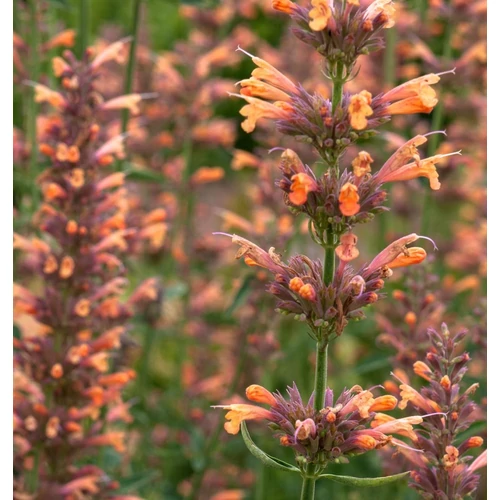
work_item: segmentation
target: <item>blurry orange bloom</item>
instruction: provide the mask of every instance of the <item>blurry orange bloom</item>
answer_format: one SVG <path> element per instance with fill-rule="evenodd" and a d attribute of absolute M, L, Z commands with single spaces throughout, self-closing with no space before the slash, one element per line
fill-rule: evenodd
<path fill-rule="evenodd" d="M 110 110 L 111 109 L 129 109 L 132 115 L 137 115 L 140 111 L 139 105 L 138 105 L 141 101 L 143 96 L 137 93 L 120 96 L 109 100 L 102 104 L 102 109 Z"/>
<path fill-rule="evenodd" d="M 35 94 L 35 102 L 40 103 L 47 102 L 56 108 L 62 108 L 66 102 L 63 96 L 58 92 L 52 90 L 44 85 L 40 84 L 34 84 Z"/>
<path fill-rule="evenodd" d="M 321 31 L 327 27 L 328 22 L 332 17 L 332 12 L 330 8 L 328 0 L 311 0 L 311 4 L 313 7 L 309 12 L 309 16 L 311 20 L 309 23 L 310 28 L 314 31 Z"/>
<path fill-rule="evenodd" d="M 358 213 L 360 209 L 359 201 L 358 188 L 353 184 L 348 182 L 342 186 L 339 196 L 340 210 L 343 215 L 348 216 L 352 216 Z"/>
<path fill-rule="evenodd" d="M 43 50 L 50 50 L 57 47 L 63 47 L 70 48 L 74 46 L 76 33 L 74 29 L 67 29 L 54 36 L 43 45 Z"/>
<path fill-rule="evenodd" d="M 125 432 L 117 431 L 109 432 L 105 434 L 97 436 L 93 436 L 86 440 L 86 444 L 90 446 L 112 446 L 117 452 L 121 453 L 125 452 L 126 449 L 124 444 Z"/>
<path fill-rule="evenodd" d="M 299 173 L 291 176 L 292 183 L 290 187 L 291 191 L 289 194 L 289 198 L 292 203 L 296 205 L 302 205 L 306 203 L 307 199 L 308 193 L 313 192 L 318 190 L 318 185 L 315 180 L 305 173 Z"/>
<path fill-rule="evenodd" d="M 272 3 L 272 8 L 277 11 L 285 13 L 289 15 L 293 13 L 297 8 L 296 4 L 290 0 L 273 0 Z"/>
<path fill-rule="evenodd" d="M 50 183 L 43 186 L 42 191 L 43 189 L 44 200 L 48 202 L 52 201 L 56 199 L 62 199 L 66 198 L 67 194 L 65 190 L 57 183 Z"/>
<path fill-rule="evenodd" d="M 233 158 L 231 164 L 231 168 L 234 170 L 240 170 L 246 167 L 251 167 L 255 168 L 259 167 L 260 163 L 259 158 L 252 154 L 248 152 L 243 150 L 235 149 L 233 152 Z"/>
<path fill-rule="evenodd" d="M 383 13 L 387 19 L 386 23 L 384 24 L 384 28 L 392 28 L 395 24 L 395 18 L 396 10 L 393 4 L 393 0 L 376 0 L 370 4 L 366 10 L 364 15 L 364 19 L 368 20 L 373 21 L 378 15 Z"/>
<path fill-rule="evenodd" d="M 394 260 L 386 264 L 388 268 L 392 269 L 400 267 L 405 267 L 407 266 L 421 263 L 425 259 L 427 255 L 426 251 L 422 248 L 418 247 L 412 247 L 399 254 Z"/>
<path fill-rule="evenodd" d="M 125 157 L 124 144 L 125 135 L 119 135 L 114 137 L 109 140 L 104 144 L 96 151 L 95 156 L 99 163 L 103 165 L 103 160 L 110 155 L 114 155 L 118 158 L 122 159 Z M 105 165 L 109 164 L 109 161 L 106 160 Z"/>
<path fill-rule="evenodd" d="M 59 78 L 64 72 L 69 70 L 71 68 L 70 67 L 63 58 L 59 57 L 54 57 L 52 60 L 52 65 L 53 71 L 55 76 Z"/>
<path fill-rule="evenodd" d="M 367 118 L 373 114 L 373 111 L 371 107 L 372 97 L 371 93 L 365 90 L 360 93 L 351 96 L 350 103 L 348 109 L 350 116 L 350 125 L 356 130 L 362 130 L 366 128 L 368 124 Z"/>
<path fill-rule="evenodd" d="M 222 167 L 200 167 L 191 177 L 191 182 L 196 185 L 209 183 L 218 181 L 224 178 L 225 172 Z"/>
<path fill-rule="evenodd" d="M 126 173 L 121 172 L 116 172 L 104 178 L 97 183 L 96 188 L 97 191 L 102 191 L 108 189 L 114 188 L 123 185 Z"/>
<path fill-rule="evenodd" d="M 127 37 L 111 44 L 107 47 L 99 54 L 95 58 L 91 65 L 92 68 L 94 69 L 106 62 L 113 60 L 119 63 L 124 63 L 126 60 L 126 56 L 128 51 L 125 45 L 130 41 L 132 37 Z"/>
<path fill-rule="evenodd" d="M 76 479 L 68 483 L 61 488 L 60 492 L 65 495 L 72 494 L 77 494 L 80 496 L 84 494 L 96 494 L 100 491 L 97 485 L 101 480 L 100 476 L 96 475 L 88 475 Z"/>
<path fill-rule="evenodd" d="M 75 263 L 73 259 L 69 256 L 65 256 L 62 260 L 59 272 L 59 276 L 63 279 L 66 279 L 72 276 L 75 267 Z"/>

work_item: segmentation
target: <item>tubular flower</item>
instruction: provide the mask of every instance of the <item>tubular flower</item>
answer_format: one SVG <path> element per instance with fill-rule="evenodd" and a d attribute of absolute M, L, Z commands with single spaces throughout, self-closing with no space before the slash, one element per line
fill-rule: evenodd
<path fill-rule="evenodd" d="M 439 177 L 436 169 L 435 164 L 441 161 L 445 158 L 453 155 L 460 154 L 459 150 L 458 152 L 437 155 L 402 166 L 384 174 L 379 173 L 377 177 L 380 183 L 411 180 L 420 177 L 425 177 L 429 179 L 431 189 L 435 190 L 439 190 L 440 186 Z"/>
<path fill-rule="evenodd" d="M 239 83 L 242 88 L 239 92 L 243 95 L 265 99 L 275 101 L 280 101 L 289 102 L 291 99 L 287 93 L 263 81 L 261 81 L 254 77 L 240 81 Z"/>
<path fill-rule="evenodd" d="M 367 20 L 373 21 L 377 16 L 384 15 L 387 20 L 385 21 L 384 28 L 392 28 L 395 24 L 395 16 L 396 10 L 393 4 L 393 0 L 375 0 L 366 10 L 364 14 L 364 19 Z"/>
<path fill-rule="evenodd" d="M 354 184 L 350 183 L 345 183 L 342 187 L 340 191 L 339 198 L 339 208 L 343 215 L 348 216 L 352 216 L 358 213 L 360 209 L 358 189 Z"/>
<path fill-rule="evenodd" d="M 311 0 L 311 4 L 313 7 L 309 12 L 309 16 L 311 20 L 309 23 L 309 27 L 314 31 L 321 31 L 327 27 L 329 21 L 332 17 L 332 12 L 328 0 Z"/>
<path fill-rule="evenodd" d="M 424 261 L 427 255 L 426 251 L 422 248 L 418 247 L 412 247 L 402 252 L 392 261 L 386 264 L 389 269 L 392 269 L 400 267 L 405 267 L 411 265 L 418 264 Z"/>
<path fill-rule="evenodd" d="M 297 9 L 297 5 L 293 2 L 290 0 L 273 0 L 272 3 L 272 8 L 277 11 L 285 13 L 289 15 L 293 14 Z"/>
<path fill-rule="evenodd" d="M 240 96 L 249 103 L 240 110 L 240 114 L 246 118 L 241 125 L 244 131 L 248 133 L 252 132 L 255 128 L 257 121 L 262 118 L 268 118 L 276 120 L 284 120 L 288 118 L 292 110 L 291 106 L 287 103 L 282 101 L 276 101 L 275 103 L 271 103 L 255 98 L 243 95 Z"/>
<path fill-rule="evenodd" d="M 289 198 L 291 202 L 295 205 L 302 205 L 306 203 L 308 194 L 311 192 L 317 191 L 318 186 L 315 180 L 306 173 L 299 173 L 291 176 L 292 183 L 290 189 Z"/>
<path fill-rule="evenodd" d="M 406 245 L 414 242 L 420 238 L 428 239 L 428 238 L 420 236 L 415 233 L 413 233 L 399 239 L 392 243 L 376 256 L 364 271 L 368 275 L 385 266 L 391 268 L 390 264 L 394 267 L 401 265 L 407 265 L 418 262 L 411 262 L 412 259 L 417 259 L 423 255 L 422 253 L 423 249 L 419 249 L 412 254 L 408 252 L 413 249 L 407 249 Z M 406 264 L 401 263 L 405 261 L 404 256 L 410 261 Z M 422 259 L 425 258 L 425 254 Z"/>
<path fill-rule="evenodd" d="M 424 113 L 430 113 L 436 105 L 438 101 L 437 95 L 435 91 L 431 86 L 439 82 L 440 76 L 436 74 L 430 74 L 408 81 L 384 94 L 379 102 L 384 103 L 392 103 L 382 113 L 386 115 Z"/>
<path fill-rule="evenodd" d="M 267 404 L 270 406 L 275 406 L 277 403 L 276 398 L 268 390 L 261 386 L 255 384 L 250 386 L 246 390 L 246 397 L 251 401 Z"/>
<path fill-rule="evenodd" d="M 225 430 L 230 434 L 236 434 L 239 432 L 242 421 L 251 420 L 261 420 L 263 419 L 273 421 L 273 414 L 268 410 L 257 406 L 245 404 L 231 404 L 233 405 L 217 406 L 214 408 L 221 408 L 225 410 L 229 410 L 225 417 L 229 421 L 224 424 Z"/>
<path fill-rule="evenodd" d="M 367 116 L 368 117 L 373 115 L 373 109 L 371 108 L 372 96 L 370 92 L 365 90 L 360 93 L 351 96 L 350 103 L 348 107 L 348 111 L 350 116 L 350 125 L 356 130 L 362 130 L 366 128 L 368 124 Z"/>
<path fill-rule="evenodd" d="M 352 162 L 353 172 L 356 177 L 362 177 L 366 174 L 371 172 L 371 165 L 374 161 L 369 153 L 365 151 L 361 151 Z"/>

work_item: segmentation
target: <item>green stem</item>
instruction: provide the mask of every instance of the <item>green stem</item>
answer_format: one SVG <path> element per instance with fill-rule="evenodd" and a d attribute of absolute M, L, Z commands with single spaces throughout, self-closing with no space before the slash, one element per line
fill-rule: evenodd
<path fill-rule="evenodd" d="M 33 468 L 29 473 L 27 486 L 30 493 L 37 493 L 38 488 L 39 472 L 40 457 L 41 451 L 39 444 L 34 451 L 34 455 Z"/>
<path fill-rule="evenodd" d="M 38 146 L 37 141 L 36 121 L 37 121 L 38 106 L 33 97 L 29 101 L 27 121 L 27 134 L 29 139 L 30 147 L 29 180 L 32 186 L 32 205 L 35 209 L 39 196 L 39 190 L 35 181 L 37 174 Z M 38 26 L 38 0 L 30 0 L 30 30 L 31 34 L 30 39 L 30 79 L 35 82 L 39 82 L 40 68 L 39 64 L 40 60 L 39 54 L 40 40 Z"/>
<path fill-rule="evenodd" d="M 193 480 L 191 493 L 188 498 L 188 500 L 196 500 L 200 491 L 205 473 L 210 466 L 212 458 L 219 442 L 220 435 L 222 431 L 224 422 L 224 415 L 221 413 L 215 429 L 209 440 L 204 447 L 202 462 L 203 464 L 200 470 L 198 471 Z M 239 347 L 239 357 L 232 383 L 228 391 L 228 395 L 233 395 L 237 387 L 245 365 L 246 355 L 245 357 L 246 341 L 247 337 L 246 334 L 242 334 L 241 343 Z"/>
<path fill-rule="evenodd" d="M 332 114 L 334 113 L 336 108 L 340 105 L 343 93 L 343 86 L 344 82 L 343 77 L 343 71 L 344 67 L 342 61 L 337 62 L 336 72 L 335 76 L 332 75 L 333 84 L 332 95 Z"/>
<path fill-rule="evenodd" d="M 323 277 L 325 285 L 328 285 L 332 282 L 335 269 L 335 257 L 336 257 L 334 249 L 334 232 L 331 223 L 326 230 L 326 241 L 325 254 L 324 269 L 324 273 Z"/>
<path fill-rule="evenodd" d="M 313 475 L 315 467 L 314 464 L 308 464 L 306 471 L 306 476 L 303 481 L 301 493 L 301 500 L 314 500 L 315 496 L 315 488 L 316 478 L 313 476 L 309 476 L 310 472 Z"/>
<path fill-rule="evenodd" d="M 318 413 L 324 406 L 324 402 L 327 380 L 328 350 L 328 341 L 318 341 L 316 349 L 316 368 L 315 377 L 314 400 L 314 408 Z"/>
<path fill-rule="evenodd" d="M 425 234 L 429 231 L 431 219 L 431 215 L 434 213 L 435 203 L 435 199 L 427 188 L 423 198 L 421 232 L 423 234 Z M 445 30 L 443 42 L 443 59 L 446 61 L 450 61 L 452 54 L 451 40 L 453 32 L 453 23 L 447 22 L 445 26 Z M 431 130 L 434 131 L 441 130 L 444 122 L 444 107 L 442 97 L 441 97 L 433 113 L 431 126 Z M 435 155 L 438 148 L 440 138 L 440 134 L 434 134 L 429 137 L 427 155 L 429 157 Z"/>
<path fill-rule="evenodd" d="M 134 0 L 133 11 L 132 40 L 130 46 L 129 60 L 127 66 L 124 94 L 130 94 L 132 91 L 134 72 L 136 57 L 137 41 L 140 22 L 141 0 Z M 126 132 L 130 114 L 128 109 L 124 109 L 122 112 L 122 121 L 121 125 L 122 133 Z"/>
<path fill-rule="evenodd" d="M 90 17 L 90 0 L 80 0 L 79 23 L 80 21 L 79 46 L 79 50 L 80 58 L 82 58 L 89 43 Z"/>

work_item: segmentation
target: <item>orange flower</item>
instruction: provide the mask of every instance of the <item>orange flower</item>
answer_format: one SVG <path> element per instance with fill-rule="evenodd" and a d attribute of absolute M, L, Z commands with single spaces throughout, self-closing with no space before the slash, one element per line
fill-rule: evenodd
<path fill-rule="evenodd" d="M 432 190 L 439 190 L 440 187 L 439 176 L 436 169 L 435 164 L 441 161 L 446 157 L 458 154 L 461 152 L 459 151 L 447 154 L 440 154 L 401 166 L 386 173 L 379 172 L 378 178 L 381 183 L 411 180 L 420 177 L 425 177 L 429 179 L 430 186 Z"/>
<path fill-rule="evenodd" d="M 43 186 L 43 192 L 45 201 L 49 202 L 58 199 L 62 199 L 66 198 L 67 194 L 65 190 L 57 183 L 50 183 Z"/>
<path fill-rule="evenodd" d="M 90 312 L 90 301 L 87 299 L 80 299 L 76 304 L 74 310 L 75 314 L 81 317 L 87 317 Z"/>
<path fill-rule="evenodd" d="M 126 60 L 126 45 L 133 37 L 127 37 L 111 44 L 102 51 L 94 60 L 91 65 L 92 69 L 94 69 L 106 62 L 113 60 L 119 63 L 124 63 Z"/>
<path fill-rule="evenodd" d="M 273 0 L 272 3 L 272 8 L 277 11 L 285 13 L 289 15 L 293 14 L 296 11 L 297 7 L 292 1 L 288 0 Z"/>
<path fill-rule="evenodd" d="M 213 408 L 220 408 L 225 410 L 229 410 L 225 417 L 229 421 L 224 424 L 225 430 L 230 434 L 236 435 L 239 432 L 242 421 L 251 420 L 260 420 L 264 419 L 272 421 L 275 421 L 275 417 L 270 411 L 257 406 L 245 404 L 230 404 L 232 405 L 216 406 Z"/>
<path fill-rule="evenodd" d="M 395 16 L 396 10 L 394 6 L 392 0 L 375 0 L 366 10 L 364 15 L 364 19 L 372 21 L 380 14 L 384 14 L 386 16 L 387 20 L 384 25 L 384 28 L 392 28 L 395 24 Z"/>
<path fill-rule="evenodd" d="M 415 374 L 425 379 L 426 380 L 430 381 L 431 379 L 430 375 L 432 375 L 432 372 L 428 365 L 421 361 L 418 361 L 413 364 L 413 369 Z"/>
<path fill-rule="evenodd" d="M 74 29 L 68 29 L 63 31 L 56 35 L 44 44 L 43 48 L 46 50 L 50 50 L 57 47 L 63 47 L 70 48 L 74 46 L 75 40 L 75 36 L 76 34 Z"/>
<path fill-rule="evenodd" d="M 359 201 L 358 188 L 353 184 L 348 182 L 342 186 L 339 196 L 339 206 L 340 210 L 344 216 L 352 216 L 358 213 L 360 209 Z"/>
<path fill-rule="evenodd" d="M 72 276 L 73 272 L 74 272 L 75 264 L 74 260 L 69 256 L 65 256 L 62 260 L 59 272 L 59 276 L 63 279 L 66 279 Z"/>
<path fill-rule="evenodd" d="M 120 96 L 106 102 L 102 105 L 102 109 L 110 110 L 111 109 L 129 109 L 132 115 L 136 115 L 140 113 L 139 104 L 142 99 L 142 95 L 137 93 Z"/>
<path fill-rule="evenodd" d="M 271 406 L 276 406 L 277 402 L 275 398 L 270 391 L 259 385 L 254 384 L 250 386 L 246 389 L 246 396 L 249 400 L 254 402 L 267 404 Z"/>
<path fill-rule="evenodd" d="M 262 118 L 270 118 L 276 120 L 284 120 L 288 118 L 293 110 L 290 104 L 282 101 L 276 101 L 275 103 L 271 103 L 255 98 L 243 95 L 231 94 L 242 98 L 249 103 L 240 109 L 240 114 L 246 118 L 241 125 L 244 131 L 248 133 L 252 132 L 255 128 L 257 121 Z"/>
<path fill-rule="evenodd" d="M 58 268 L 58 263 L 55 257 L 51 254 L 47 258 L 44 264 L 43 272 L 47 274 L 51 274 L 55 272 Z"/>
<path fill-rule="evenodd" d="M 353 160 L 351 164 L 353 168 L 354 175 L 357 177 L 363 177 L 366 173 L 370 173 L 371 169 L 370 164 L 374 162 L 374 161 L 369 153 L 365 151 L 362 151 L 358 153 L 357 157 Z"/>
<path fill-rule="evenodd" d="M 304 286 L 304 283 L 301 278 L 297 277 L 295 277 L 290 280 L 289 287 L 291 290 L 297 293 L 298 293 L 300 289 Z"/>
<path fill-rule="evenodd" d="M 52 66 L 54 74 L 58 78 L 62 76 L 63 73 L 71 69 L 70 67 L 63 58 L 59 57 L 54 57 L 52 60 Z"/>
<path fill-rule="evenodd" d="M 224 177 L 225 173 L 224 169 L 221 167 L 200 167 L 191 177 L 191 182 L 196 185 L 209 183 L 219 181 Z"/>
<path fill-rule="evenodd" d="M 90 446 L 112 446 L 117 452 L 121 453 L 125 452 L 126 449 L 124 444 L 125 432 L 119 431 L 115 431 L 113 432 L 109 432 L 105 434 L 91 437 L 87 439 L 86 444 Z"/>
<path fill-rule="evenodd" d="M 233 152 L 233 159 L 231 163 L 231 168 L 234 170 L 240 170 L 246 167 L 258 168 L 260 164 L 260 160 L 254 155 L 243 150 L 235 149 Z"/>
<path fill-rule="evenodd" d="M 371 427 L 385 434 L 397 434 L 408 437 L 415 442 L 418 438 L 417 434 L 413 430 L 413 426 L 422 423 L 423 419 L 421 416 L 415 416 L 398 419 L 396 419 L 386 414 L 378 413 L 371 422 Z"/>
<path fill-rule="evenodd" d="M 252 58 L 252 60 L 257 67 L 252 71 L 251 75 L 258 80 L 264 81 L 285 92 L 289 95 L 294 94 L 298 95 L 299 91 L 294 83 L 288 78 L 270 64 L 262 59 L 258 58 L 238 47 L 238 49 L 247 55 Z"/>
<path fill-rule="evenodd" d="M 332 12 L 330 8 L 328 0 L 311 0 L 311 4 L 314 8 L 309 11 L 309 16 L 311 20 L 309 23 L 309 27 L 314 31 L 321 31 L 327 27 L 329 21 L 332 17 Z"/>
<path fill-rule="evenodd" d="M 79 496 L 86 494 L 97 494 L 100 490 L 97 484 L 99 483 L 101 479 L 100 475 L 87 475 L 76 479 L 71 481 L 65 485 L 60 489 L 61 494 L 66 495 L 75 493 Z"/>
<path fill-rule="evenodd" d="M 356 130 L 362 130 L 366 128 L 368 124 L 367 117 L 373 115 L 373 111 L 371 107 L 372 97 L 371 93 L 365 90 L 360 93 L 351 96 L 350 103 L 348 109 L 350 116 L 350 125 Z"/>
<path fill-rule="evenodd" d="M 239 82 L 241 86 L 240 94 L 274 101 L 283 101 L 288 102 L 292 99 L 287 93 L 265 82 L 259 80 L 252 76 L 250 79 L 245 79 Z"/>
<path fill-rule="evenodd" d="M 34 84 L 35 94 L 35 102 L 40 103 L 47 102 L 56 108 L 62 108 L 66 102 L 63 96 L 58 92 L 54 91 L 47 87 L 43 85 L 39 84 Z"/>
<path fill-rule="evenodd" d="M 301 297 L 306 300 L 310 301 L 314 301 L 316 298 L 316 292 L 314 288 L 311 284 L 305 284 L 299 289 L 298 294 Z"/>
<path fill-rule="evenodd" d="M 99 181 L 96 186 L 96 191 L 101 191 L 121 186 L 124 184 L 124 180 L 126 174 L 122 172 L 116 172 Z"/>
<path fill-rule="evenodd" d="M 389 395 L 386 395 L 375 398 L 372 404 L 369 409 L 369 412 L 374 412 L 392 410 L 395 408 L 398 402 L 394 396 Z"/>
<path fill-rule="evenodd" d="M 357 241 L 357 237 L 352 233 L 348 233 L 340 236 L 340 243 L 335 250 L 335 252 L 339 259 L 345 262 L 348 262 L 358 257 L 359 255 L 359 251 L 356 247 Z"/>
<path fill-rule="evenodd" d="M 407 384 L 403 384 L 399 386 L 401 392 L 401 396 L 402 400 L 398 403 L 398 408 L 405 409 L 409 401 L 416 407 L 428 413 L 437 412 L 441 412 L 441 409 L 438 404 L 431 400 L 423 397 L 420 393 Z"/>
<path fill-rule="evenodd" d="M 299 173 L 291 176 L 292 183 L 290 187 L 291 191 L 289 194 L 289 200 L 295 205 L 302 205 L 306 203 L 307 199 L 308 193 L 313 192 L 318 190 L 318 185 L 315 180 L 305 173 Z"/>
<path fill-rule="evenodd" d="M 402 252 L 392 261 L 386 264 L 388 268 L 392 269 L 400 267 L 405 267 L 407 266 L 421 263 L 425 259 L 427 255 L 426 251 L 422 248 L 418 247 L 412 247 Z"/>

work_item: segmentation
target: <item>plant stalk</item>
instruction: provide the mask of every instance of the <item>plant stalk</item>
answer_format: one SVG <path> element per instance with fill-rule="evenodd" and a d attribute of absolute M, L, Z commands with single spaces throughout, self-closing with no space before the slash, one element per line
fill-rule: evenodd
<path fill-rule="evenodd" d="M 35 208 L 39 197 L 39 192 L 37 184 L 35 180 L 37 176 L 37 169 L 38 149 L 36 125 L 37 119 L 38 105 L 32 97 L 29 102 L 27 121 L 27 134 L 29 138 L 30 149 L 29 177 L 32 187 L 31 193 L 32 197 L 32 207 Z M 39 55 L 40 39 L 38 27 L 38 0 L 30 0 L 30 30 L 31 34 L 30 39 L 30 79 L 35 82 L 38 82 L 40 74 Z"/>
<path fill-rule="evenodd" d="M 307 476 L 304 478 L 302 486 L 301 495 L 301 500 L 314 500 L 315 496 L 315 488 L 316 478 L 312 476 L 309 476 L 309 473 L 314 473 L 314 468 L 315 468 L 314 464 L 308 464 L 306 471 Z"/>
<path fill-rule="evenodd" d="M 132 33 L 132 40 L 131 40 L 129 56 L 126 73 L 126 77 L 124 90 L 124 94 L 130 94 L 132 91 L 135 63 L 136 59 L 137 41 L 140 22 L 141 4 L 141 0 L 134 0 L 133 8 Z M 130 113 L 128 109 L 124 109 L 122 112 L 122 118 L 121 127 L 122 133 L 126 133 Z"/>
<path fill-rule="evenodd" d="M 79 20 L 80 22 L 79 45 L 79 50 L 80 58 L 83 58 L 85 51 L 89 44 L 90 17 L 90 0 L 80 0 Z"/>

